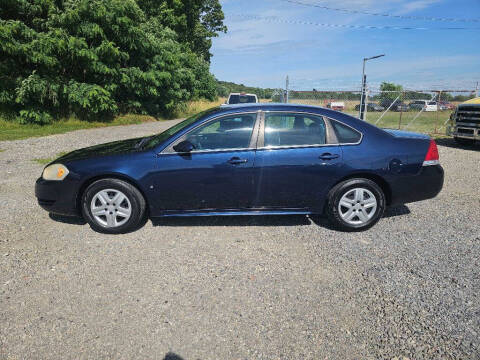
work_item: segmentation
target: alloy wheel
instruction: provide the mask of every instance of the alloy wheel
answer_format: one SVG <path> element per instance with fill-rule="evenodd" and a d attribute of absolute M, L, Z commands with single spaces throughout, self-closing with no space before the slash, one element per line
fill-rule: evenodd
<path fill-rule="evenodd" d="M 347 223 L 351 225 L 364 225 L 374 216 L 377 209 L 377 200 L 373 193 L 369 190 L 364 188 L 354 188 L 347 191 L 340 200 L 338 206 L 338 211 L 341 218 Z"/>
<path fill-rule="evenodd" d="M 90 206 L 91 213 L 96 222 L 100 225 L 107 228 L 113 228 L 118 227 L 126 223 L 130 219 L 132 212 L 132 207 L 130 201 L 126 195 L 119 190 L 111 189 L 106 189 L 98 192 L 93 196 Z"/>

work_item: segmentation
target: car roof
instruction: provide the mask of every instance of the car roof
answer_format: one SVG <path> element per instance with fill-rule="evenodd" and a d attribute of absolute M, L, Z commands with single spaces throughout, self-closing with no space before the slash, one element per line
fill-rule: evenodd
<path fill-rule="evenodd" d="M 316 114 L 339 120 L 351 126 L 354 124 L 358 128 L 372 127 L 373 125 L 358 119 L 348 114 L 323 107 L 310 105 L 290 103 L 248 103 L 244 104 L 223 105 L 213 109 L 207 113 L 203 119 L 212 118 L 221 115 L 233 114 L 244 112 L 269 111 L 290 112 L 302 112 Z"/>
<path fill-rule="evenodd" d="M 233 95 L 248 96 L 257 96 L 256 94 L 250 93 L 240 93 L 236 92 L 238 93 L 230 93 L 229 96 Z"/>
<path fill-rule="evenodd" d="M 255 103 L 233 104 L 228 104 L 222 105 L 221 110 L 234 109 L 247 110 L 245 109 L 252 110 L 255 108 L 258 110 L 265 110 L 274 109 L 276 110 L 280 108 L 285 110 L 292 111 L 301 109 L 316 110 L 331 110 L 326 108 L 318 106 L 290 103 L 277 103 L 269 102 L 267 103 Z"/>

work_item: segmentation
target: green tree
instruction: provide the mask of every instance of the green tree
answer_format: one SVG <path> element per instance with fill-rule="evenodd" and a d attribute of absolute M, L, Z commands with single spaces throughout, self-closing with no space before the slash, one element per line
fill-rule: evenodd
<path fill-rule="evenodd" d="M 381 101 L 385 101 L 392 102 L 400 95 L 399 100 L 403 100 L 402 91 L 403 93 L 403 87 L 400 85 L 392 83 L 384 82 L 382 82 L 380 86 L 380 92 L 381 90 L 380 99 Z"/>
<path fill-rule="evenodd" d="M 182 33 L 178 33 L 174 25 L 193 15 L 181 14 L 176 7 L 180 1 L 158 1 L 161 14 L 154 16 L 147 12 L 135 0 L 3 0 L 0 4 L 0 110 L 14 113 L 22 122 L 47 123 L 56 118 L 72 114 L 85 119 L 107 119 L 120 112 L 148 113 L 154 115 L 170 115 L 182 102 L 201 97 L 212 99 L 216 96 L 216 83 L 209 71 L 209 64 L 188 41 L 184 41 Z M 213 1 L 205 0 L 197 22 L 210 24 L 202 34 L 205 47 L 220 21 L 206 20 L 205 6 Z"/>
<path fill-rule="evenodd" d="M 205 61 L 210 62 L 211 55 L 209 51 L 212 44 L 212 38 L 218 36 L 218 32 L 226 32 L 227 29 L 223 22 L 224 16 L 219 0 L 137 0 L 137 2 L 148 18 L 156 18 L 158 22 L 164 26 L 174 30 L 178 35 L 178 40 L 189 47 L 193 52 L 202 57 Z"/>
<path fill-rule="evenodd" d="M 256 94 L 259 98 L 270 99 L 274 90 L 266 88 L 266 89 L 262 88 L 247 86 L 243 84 L 237 84 L 232 82 L 218 81 L 217 79 L 217 92 L 219 96 L 228 96 L 229 93 L 234 93 L 238 92 L 243 93 L 252 93 Z"/>

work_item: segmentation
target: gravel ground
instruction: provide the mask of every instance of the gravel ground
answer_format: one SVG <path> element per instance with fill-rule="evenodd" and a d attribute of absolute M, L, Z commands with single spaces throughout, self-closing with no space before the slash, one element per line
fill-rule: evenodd
<path fill-rule="evenodd" d="M 443 140 L 439 149 L 446 176 L 444 191 L 435 199 L 393 209 L 374 228 L 362 233 L 343 233 L 330 230 L 325 220 L 299 216 L 279 217 L 228 217 L 156 220 L 134 233 L 118 236 L 97 234 L 80 221 L 49 217 L 35 202 L 33 186 L 43 167 L 31 159 L 54 156 L 60 152 L 108 141 L 150 134 L 170 126 L 173 121 L 130 126 L 79 131 L 62 135 L 0 143 L 0 164 L 2 171 L 0 184 L 0 358 L 15 359 L 229 359 L 480 359 L 480 148 L 459 149 L 448 140 Z"/>

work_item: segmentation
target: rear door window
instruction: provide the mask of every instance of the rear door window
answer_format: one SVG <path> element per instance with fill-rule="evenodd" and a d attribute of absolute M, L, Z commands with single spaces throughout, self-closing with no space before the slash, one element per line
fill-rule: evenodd
<path fill-rule="evenodd" d="M 265 118 L 264 146 L 267 147 L 303 146 L 322 145 L 326 143 L 326 130 L 325 123 L 322 117 L 306 114 L 284 113 L 266 113 Z"/>

